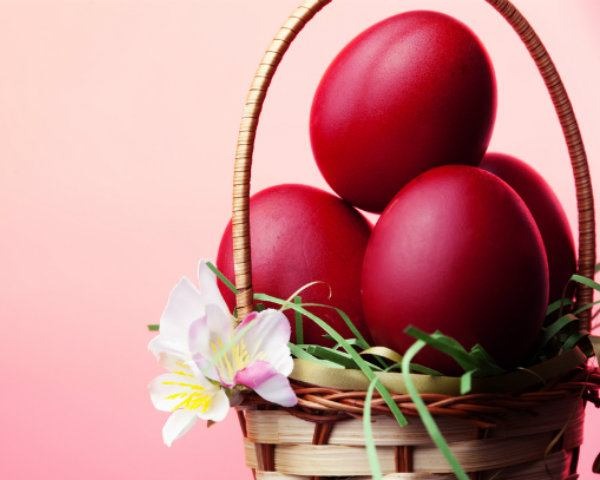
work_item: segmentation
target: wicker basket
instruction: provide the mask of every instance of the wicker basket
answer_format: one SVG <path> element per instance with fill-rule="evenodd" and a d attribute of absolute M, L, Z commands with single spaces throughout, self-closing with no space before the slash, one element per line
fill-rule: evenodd
<path fill-rule="evenodd" d="M 599 373 L 586 367 L 586 357 L 576 352 L 541 368 L 547 381 L 540 383 L 539 376 L 529 376 L 525 381 L 482 385 L 472 394 L 461 396 L 455 387 L 456 379 L 420 378 L 422 396 L 463 468 L 475 479 L 575 479 L 584 418 L 585 401 L 598 402 Z M 362 415 L 367 389 L 336 384 L 335 375 L 326 375 L 330 382 L 307 374 L 297 360 L 293 386 L 299 398 L 298 407 L 283 409 L 265 403 L 251 394 L 237 411 L 245 438 L 246 462 L 258 479 L 313 479 L 328 477 L 370 478 L 370 470 L 364 446 Z M 233 217 L 234 260 L 238 314 L 245 315 L 253 309 L 250 254 L 249 205 L 250 175 L 254 142 L 259 117 L 270 82 L 288 47 L 309 20 L 332 0 L 307 0 L 290 16 L 269 47 L 258 69 L 248 95 L 240 128 L 234 171 Z M 529 24 L 508 0 L 485 0 L 509 22 L 527 47 L 545 82 L 557 112 L 567 144 L 575 178 L 579 218 L 579 274 L 592 278 L 594 272 L 595 256 L 595 232 L 592 190 L 585 151 L 570 101 L 550 56 Z M 401 382 L 400 374 L 387 374 L 396 403 L 410 419 L 407 428 L 398 426 L 383 401 L 377 397 L 373 403 L 373 433 L 385 479 L 454 479 L 443 456 L 434 446 Z M 591 289 L 580 286 L 577 292 L 578 305 L 590 302 L 593 296 Z M 582 322 L 582 329 L 589 330 L 590 319 L 587 315 Z"/>

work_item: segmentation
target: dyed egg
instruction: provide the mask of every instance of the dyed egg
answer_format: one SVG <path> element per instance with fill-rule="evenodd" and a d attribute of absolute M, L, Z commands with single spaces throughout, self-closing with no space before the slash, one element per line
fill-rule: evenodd
<path fill-rule="evenodd" d="M 428 11 L 413 11 L 388 18 L 366 30 L 343 49 L 326 71 L 315 94 L 310 117 L 310 130 L 313 152 L 319 168 L 332 189 L 356 207 L 373 212 L 381 212 L 403 185 L 421 173 L 433 167 L 448 164 L 462 164 L 477 165 L 483 157 L 492 131 L 496 107 L 496 88 L 492 65 L 484 48 L 473 32 L 462 23 L 444 14 Z"/>
<path fill-rule="evenodd" d="M 487 153 L 480 167 L 496 175 L 509 184 L 525 202 L 533 216 L 540 231 L 545 247 L 548 260 L 549 272 L 549 300 L 553 301 L 563 297 L 565 288 L 570 277 L 576 270 L 576 257 L 574 241 L 567 217 L 558 199 L 550 187 L 539 173 L 525 163 L 511 156 L 498 153 Z"/>
<path fill-rule="evenodd" d="M 479 342 L 502 366 L 513 367 L 526 356 L 536 342 L 543 321 L 548 298 L 548 267 L 541 235 L 530 212 L 521 198 L 503 181 L 494 175 L 475 167 L 463 166 L 446 166 L 433 169 L 419 176 L 401 190 L 381 216 L 373 231 L 366 251 L 362 277 L 362 296 L 367 325 L 376 344 L 382 344 L 402 353 L 415 341 L 403 332 L 409 324 L 430 333 L 438 330 L 457 339 L 467 350 Z M 448 374 L 460 373 L 458 364 L 428 346 L 414 360 Z"/>
<path fill-rule="evenodd" d="M 313 286 L 301 294 L 302 301 L 332 305 L 345 311 L 360 331 L 365 332 L 360 293 L 360 279 L 363 256 L 372 227 L 361 214 L 339 198 L 318 189 L 301 185 L 280 185 L 263 190 L 252 197 L 250 203 L 252 275 L 254 291 L 285 299 L 310 282 L 325 282 L 331 289 L 321 284 Z M 223 233 L 216 266 L 229 278 L 234 279 L 231 222 Z M 346 338 L 353 336 L 345 323 L 335 311 L 323 308 L 310 308 L 311 311 L 325 320 Z M 323 338 L 324 332 L 309 319 L 304 319 L 304 343 L 332 344 Z M 235 298 L 225 286 L 219 285 L 230 308 L 235 306 Z M 294 329 L 293 313 L 288 313 Z"/>

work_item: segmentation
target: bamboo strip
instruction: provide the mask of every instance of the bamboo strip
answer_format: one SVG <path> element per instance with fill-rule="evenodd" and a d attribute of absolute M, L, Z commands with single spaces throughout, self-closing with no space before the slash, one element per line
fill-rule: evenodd
<path fill-rule="evenodd" d="M 491 430 L 490 436 L 494 438 L 511 438 L 536 434 L 558 432 L 565 428 L 565 443 L 571 448 L 582 443 L 582 432 L 584 419 L 582 402 L 575 397 L 563 400 L 550 402 L 536 409 L 535 415 L 528 412 L 510 413 L 497 421 L 497 427 Z M 247 410 L 246 417 L 248 438 L 255 443 L 274 444 L 313 444 L 314 423 L 294 416 L 283 410 Z M 420 420 L 412 417 L 406 427 L 400 427 L 393 418 L 386 416 L 376 416 L 373 420 L 373 433 L 376 446 L 422 446 L 431 445 L 430 437 Z M 362 419 L 348 419 L 336 422 L 328 443 L 334 445 L 360 446 L 364 444 Z M 476 438 L 476 427 L 474 423 L 460 418 L 446 417 L 438 417 L 437 422 L 449 442 Z"/>
<path fill-rule="evenodd" d="M 581 414 L 576 416 L 570 420 L 568 427 L 565 430 L 564 437 L 562 443 L 562 447 L 566 450 L 570 450 L 575 448 L 583 444 L 584 430 L 584 424 L 585 416 L 582 408 Z"/>
<path fill-rule="evenodd" d="M 282 474 L 278 472 L 257 472 L 256 480 L 309 480 L 311 477 L 304 476 L 288 475 Z"/>
<path fill-rule="evenodd" d="M 564 451 L 560 451 L 535 462 L 530 463 L 507 468 L 499 471 L 493 471 L 484 476 L 484 480 L 514 480 L 551 480 L 563 478 L 568 468 L 570 457 Z"/>
<path fill-rule="evenodd" d="M 490 469 L 481 476 L 482 480 L 547 480 L 557 478 L 563 478 L 569 462 L 569 455 L 562 451 L 547 456 L 531 463 L 525 463 L 501 469 Z M 384 480 L 450 480 L 455 477 L 450 474 L 438 474 L 427 472 L 416 472 L 414 473 L 388 473 L 384 476 Z M 310 476 L 291 475 L 279 472 L 257 472 L 257 480 L 309 480 Z M 349 476 L 354 480 L 370 480 L 371 476 Z M 256 468 L 256 459 L 252 458 L 247 462 L 250 467 Z M 247 444 L 246 451 L 251 454 L 254 450 L 252 446 Z"/>
<path fill-rule="evenodd" d="M 249 439 L 254 442 L 259 443 L 292 444 L 312 444 L 314 428 L 314 423 L 293 416 L 284 411 L 255 411 L 247 411 L 246 419 Z M 373 425 L 373 433 L 376 444 L 381 446 L 430 445 L 431 441 L 429 436 L 421 422 L 414 417 L 406 427 L 400 427 L 393 418 L 386 416 L 379 416 L 374 418 Z M 362 446 L 364 442 L 362 420 L 355 419 L 336 422 L 328 444 L 335 445 Z M 452 418 L 443 417 L 437 420 L 448 441 L 461 440 L 467 438 L 476 438 L 476 427 L 471 423 Z"/>
<path fill-rule="evenodd" d="M 584 414 L 582 401 L 576 397 L 570 397 L 537 406 L 534 410 L 535 413 L 525 412 L 520 413 L 510 412 L 502 419 L 497 422 L 497 427 L 491 430 L 491 435 L 495 438 L 501 438 L 514 437 L 549 432 L 557 432 L 562 429 L 569 423 L 583 424 L 584 418 Z"/>
<path fill-rule="evenodd" d="M 365 449 L 360 447 L 333 445 L 276 445 L 275 450 L 275 470 L 289 475 L 324 476 L 358 476 L 371 474 Z M 457 459 L 466 471 L 473 472 L 495 470 L 544 459 L 546 450 L 552 439 L 553 435 L 540 435 L 507 439 L 493 439 L 471 440 L 451 443 L 450 446 Z M 415 447 L 413 459 L 415 472 L 442 473 L 452 472 L 445 459 L 436 447 L 431 447 Z M 386 474 L 395 472 L 395 464 L 394 447 L 378 447 L 378 455 L 382 470 Z M 254 445 L 246 440 L 246 460 L 249 467 L 254 468 L 258 466 Z"/>
<path fill-rule="evenodd" d="M 536 462 L 531 463 L 494 471 L 487 472 L 482 475 L 482 480 L 551 480 L 563 478 L 563 473 L 567 467 L 568 463 L 568 456 L 563 452 L 558 452 Z M 384 476 L 384 480 L 455 480 L 454 475 L 450 475 L 426 473 L 393 473 Z M 372 480 L 371 477 L 352 477 L 352 480 Z"/>
<path fill-rule="evenodd" d="M 466 471 L 475 472 L 502 468 L 542 459 L 554 435 L 543 434 L 538 435 L 505 439 L 485 439 L 451 443 L 450 447 L 457 459 Z M 449 473 L 451 470 L 440 451 L 434 447 L 415 449 L 414 462 L 414 471 L 424 471 L 436 473 Z"/>

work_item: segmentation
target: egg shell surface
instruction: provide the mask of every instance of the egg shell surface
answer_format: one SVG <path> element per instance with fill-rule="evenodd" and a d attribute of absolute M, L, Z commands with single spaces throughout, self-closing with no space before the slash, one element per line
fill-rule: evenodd
<path fill-rule="evenodd" d="M 548 267 L 542 238 L 531 214 L 523 201 L 510 186 L 494 175 L 475 167 L 463 166 L 446 166 L 433 169 L 419 176 L 402 189 L 383 213 L 375 227 L 366 251 L 362 277 L 362 297 L 367 324 L 375 343 L 387 346 L 402 354 L 415 340 L 403 332 L 409 324 L 430 333 L 437 330 L 456 339 L 468 350 L 479 342 L 503 367 L 513 368 L 530 352 L 538 338 L 548 300 Z M 462 371 L 451 358 L 426 346 L 414 361 L 448 374 L 458 374 Z"/>
<path fill-rule="evenodd" d="M 361 332 L 368 337 L 364 322 L 360 293 L 360 282 L 363 257 L 371 230 L 371 224 L 357 211 L 338 197 L 313 187 L 293 184 L 285 184 L 267 188 L 252 196 L 250 202 L 250 218 L 252 277 L 254 291 L 285 299 L 302 287 L 312 282 L 323 282 L 309 288 L 300 294 L 304 302 L 332 305 L 343 310 Z M 228 278 L 233 279 L 233 252 L 231 222 L 222 236 L 216 265 Z M 309 310 L 325 320 L 346 338 L 353 336 L 342 318 L 332 309 L 310 306 Z M 304 343 L 331 345 L 332 341 L 322 338 L 325 332 L 306 317 L 303 321 Z M 220 288 L 230 308 L 235 306 L 234 295 L 221 283 Z M 293 329 L 295 324 L 293 312 L 287 311 Z"/>
<path fill-rule="evenodd" d="M 310 116 L 310 132 L 313 151 L 318 167 L 333 190 L 356 207 L 373 212 L 381 212 L 404 184 L 432 167 L 448 164 L 478 165 L 485 153 L 494 123 L 496 108 L 496 85 L 492 64 L 481 42 L 466 25 L 445 14 L 429 11 L 411 11 L 387 19 L 369 28 L 349 43 L 332 62 L 316 90 Z"/>

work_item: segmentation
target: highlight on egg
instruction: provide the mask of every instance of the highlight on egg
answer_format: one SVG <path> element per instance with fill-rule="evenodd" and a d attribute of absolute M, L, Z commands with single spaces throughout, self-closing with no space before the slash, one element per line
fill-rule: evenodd
<path fill-rule="evenodd" d="M 447 164 L 477 165 L 483 157 L 492 131 L 496 109 L 496 85 L 492 64 L 480 40 L 466 25 L 445 14 L 429 11 L 411 11 L 394 16 L 374 25 L 352 40 L 335 58 L 325 73 L 315 93 L 310 116 L 310 136 L 316 162 L 325 179 L 336 193 L 356 207 L 373 212 L 381 212 L 404 184 L 430 168 Z"/>
<path fill-rule="evenodd" d="M 382 214 L 373 231 L 366 250 L 362 276 L 362 300 L 368 328 L 376 344 L 404 352 L 415 340 L 403 332 L 409 324 L 428 332 L 440 331 L 456 339 L 467 349 L 479 343 L 504 367 L 515 367 L 531 351 L 539 336 L 548 300 L 548 267 L 543 242 L 536 223 L 524 202 L 506 183 L 487 171 L 471 166 L 444 166 L 427 171 L 413 180 L 400 191 Z M 462 371 L 452 359 L 426 346 L 414 361 L 448 374 L 458 374 Z"/>

